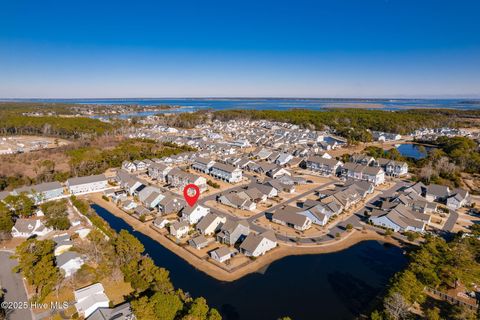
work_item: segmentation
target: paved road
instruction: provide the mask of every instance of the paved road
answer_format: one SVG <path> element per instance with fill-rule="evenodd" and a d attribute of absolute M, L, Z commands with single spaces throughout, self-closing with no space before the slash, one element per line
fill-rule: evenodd
<path fill-rule="evenodd" d="M 359 210 L 349 217 L 342 221 L 340 221 L 330 227 L 324 235 L 315 237 L 305 238 L 299 238 L 276 232 L 276 236 L 278 240 L 288 243 L 291 242 L 297 242 L 303 244 L 310 244 L 328 241 L 334 239 L 337 233 L 341 235 L 345 232 L 347 232 L 346 226 L 350 224 L 355 228 L 361 228 L 365 227 L 369 229 L 383 233 L 383 229 L 368 225 L 364 221 L 364 214 L 365 206 L 359 209 Z M 256 214 L 246 219 L 250 225 L 250 229 L 260 233 L 269 229 L 255 224 L 255 220 L 264 216 L 267 212 L 271 212 L 311 194 L 318 190 L 323 189 L 340 181 L 334 180 L 304 192 Z M 205 203 L 210 200 L 216 201 L 217 195 L 233 191 L 237 191 L 246 186 L 247 184 L 237 185 L 230 188 L 208 196 L 199 200 L 202 205 L 207 206 Z M 378 200 L 381 196 L 390 195 L 406 184 L 404 181 L 399 181 L 393 186 L 387 190 L 382 191 L 381 193 L 370 200 L 369 203 L 373 203 Z M 233 221 L 244 220 L 244 219 L 229 213 L 210 207 L 212 213 L 223 215 L 227 214 Z M 250 181 L 256 180 L 253 176 L 249 176 Z"/>
<path fill-rule="evenodd" d="M 356 212 L 345 220 L 341 221 L 334 225 L 332 225 L 326 234 L 321 236 L 308 238 L 297 238 L 280 234 L 276 234 L 277 238 L 278 239 L 285 242 L 297 242 L 305 244 L 323 242 L 334 239 L 337 233 L 341 235 L 345 232 L 347 232 L 346 225 L 351 224 L 355 228 L 362 228 L 365 226 L 366 228 L 371 230 L 384 232 L 384 230 L 367 224 L 363 221 L 364 217 L 365 205 Z M 382 192 L 370 200 L 369 203 L 373 203 L 377 201 L 381 196 L 386 195 L 390 195 L 396 190 L 403 186 L 403 182 L 399 182 L 389 189 Z"/>
<path fill-rule="evenodd" d="M 459 217 L 459 215 L 456 211 L 452 210 L 449 210 L 450 212 L 449 216 L 447 220 L 444 225 L 443 230 L 445 231 L 452 232 L 455 225 Z"/>
<path fill-rule="evenodd" d="M 23 282 L 22 277 L 18 274 L 11 271 L 17 265 L 17 261 L 10 259 L 12 253 L 4 251 L 0 251 L 0 283 L 2 287 L 5 291 L 5 302 L 28 302 L 27 296 Z M 10 312 L 12 313 L 8 313 L 7 320 L 28 320 L 32 319 L 32 314 L 30 309 L 17 309 Z"/>

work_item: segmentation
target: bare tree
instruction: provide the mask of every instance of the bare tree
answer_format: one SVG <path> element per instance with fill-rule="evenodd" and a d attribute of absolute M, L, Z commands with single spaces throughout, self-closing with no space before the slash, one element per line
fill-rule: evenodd
<path fill-rule="evenodd" d="M 419 175 L 421 179 L 427 182 L 429 182 L 431 178 L 434 173 L 434 170 L 431 163 L 429 163 L 429 164 L 422 168 L 420 171 Z"/>
<path fill-rule="evenodd" d="M 409 314 L 410 305 L 404 298 L 400 293 L 396 292 L 387 297 L 384 302 L 385 311 L 392 319 L 397 320 L 406 319 Z"/>

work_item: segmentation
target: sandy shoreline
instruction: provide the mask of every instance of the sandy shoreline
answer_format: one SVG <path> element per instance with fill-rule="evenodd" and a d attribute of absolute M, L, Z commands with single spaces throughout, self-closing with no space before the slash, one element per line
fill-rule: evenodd
<path fill-rule="evenodd" d="M 259 270 L 275 261 L 290 255 L 296 255 L 330 253 L 340 251 L 350 247 L 360 242 L 370 240 L 375 240 L 383 242 L 387 242 L 394 245 L 400 246 L 399 242 L 389 237 L 387 238 L 371 231 L 363 232 L 355 230 L 343 239 L 337 240 L 333 240 L 327 244 L 313 247 L 288 246 L 281 243 L 277 248 L 263 256 L 258 258 L 245 266 L 232 272 L 227 271 L 205 260 L 201 259 L 189 252 L 185 249 L 175 244 L 154 230 L 146 223 L 141 222 L 124 212 L 111 202 L 107 202 L 101 198 L 101 194 L 90 194 L 87 198 L 94 203 L 107 210 L 114 215 L 122 219 L 136 230 L 148 236 L 186 261 L 199 270 L 220 281 L 234 281 L 248 274 L 253 273 Z"/>

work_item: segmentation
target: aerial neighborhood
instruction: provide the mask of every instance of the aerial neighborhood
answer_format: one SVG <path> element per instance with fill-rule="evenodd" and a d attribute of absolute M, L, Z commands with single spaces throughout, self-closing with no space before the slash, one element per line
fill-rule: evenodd
<path fill-rule="evenodd" d="M 214 121 L 211 125 L 202 124 L 191 130 L 182 129 L 170 130 L 158 125 L 146 126 L 128 138 L 148 138 L 159 142 L 191 147 L 195 150 L 161 158 L 124 160 L 119 167 L 111 168 L 100 174 L 69 178 L 64 183 L 57 181 L 21 187 L 0 193 L 0 202 L 11 196 L 27 196 L 38 209 L 33 217 L 16 219 L 10 235 L 18 240 L 30 238 L 51 239 L 55 242 L 54 260 L 66 279 L 75 275 L 89 259 L 73 249 L 92 230 L 92 223 L 80 215 L 70 199 L 84 199 L 108 210 L 178 254 L 191 263 L 214 276 L 234 279 L 269 262 L 277 254 L 292 253 L 305 247 L 321 247 L 348 241 L 356 237 L 365 238 L 391 234 L 404 241 L 410 232 L 420 235 L 454 230 L 459 211 L 465 212 L 473 202 L 468 190 L 410 180 L 409 161 L 371 156 L 352 147 L 343 139 L 330 132 L 308 130 L 292 124 L 259 120 L 255 121 Z M 75 309 L 87 319 L 93 319 L 95 314 L 113 314 L 130 310 L 128 304 L 122 304 L 112 309 L 101 282 L 75 291 Z M 46 223 L 41 208 L 47 203 L 66 200 L 71 227 L 68 233 L 60 233 Z M 198 187 L 201 196 L 194 205 L 188 205 L 183 196 L 184 187 L 192 184 Z M 405 137 L 386 133 L 374 132 L 375 143 L 397 143 Z"/>

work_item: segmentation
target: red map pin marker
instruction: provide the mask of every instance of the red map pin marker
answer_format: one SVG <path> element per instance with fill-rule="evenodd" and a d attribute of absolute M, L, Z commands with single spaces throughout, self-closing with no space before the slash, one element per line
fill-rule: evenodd
<path fill-rule="evenodd" d="M 198 199 L 200 195 L 200 191 L 198 186 L 194 184 L 190 184 L 186 185 L 183 191 L 183 194 L 186 201 L 190 207 L 194 206 Z M 195 192 L 193 193 L 192 194 L 192 189 Z"/>

